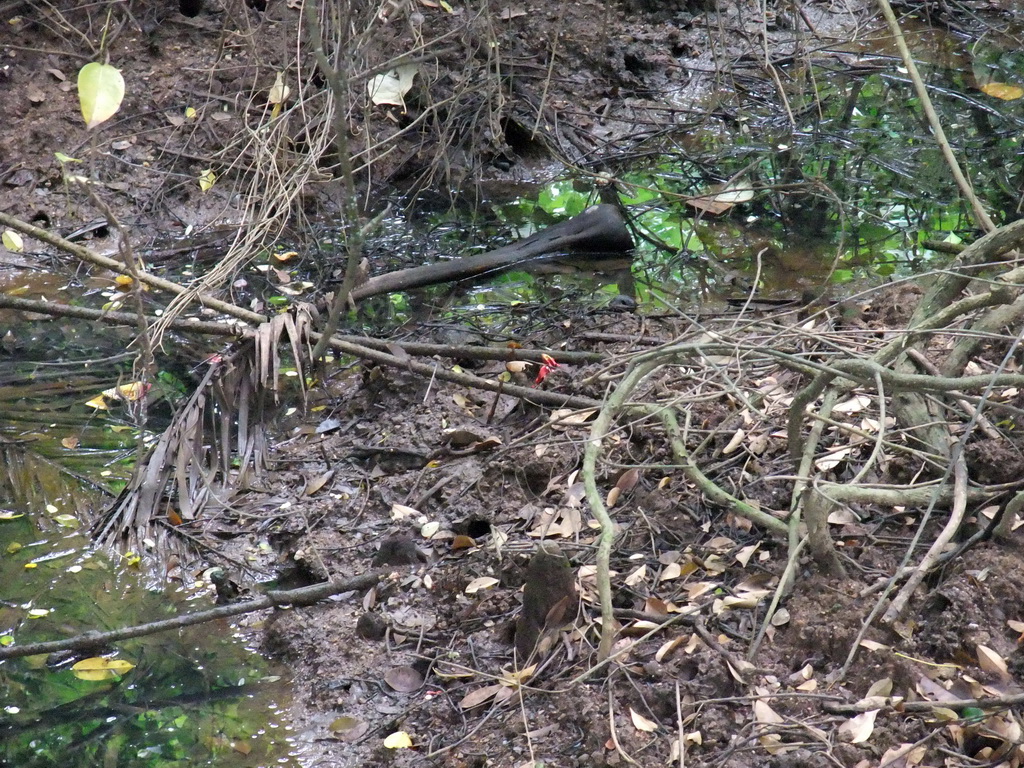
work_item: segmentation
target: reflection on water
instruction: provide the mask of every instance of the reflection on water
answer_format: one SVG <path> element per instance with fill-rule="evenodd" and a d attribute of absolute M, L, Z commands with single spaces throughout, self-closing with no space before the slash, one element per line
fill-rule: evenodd
<path fill-rule="evenodd" d="M 126 661 L 134 667 L 111 681 L 80 680 L 71 665 L 82 656 L 63 661 L 60 655 L 18 658 L 0 662 L 0 757 L 12 766 L 155 766 L 176 762 L 194 766 L 291 765 L 292 738 L 286 715 L 290 692 L 286 679 L 263 658 L 246 648 L 244 637 L 223 621 L 129 640 L 93 653 Z M 212 606 L 210 591 L 159 590 L 145 585 L 144 574 L 88 550 L 88 543 L 81 535 L 42 535 L 29 515 L 0 521 L 0 579 L 5 586 L 0 605 L 0 644 L 24 644 L 144 623 Z"/>

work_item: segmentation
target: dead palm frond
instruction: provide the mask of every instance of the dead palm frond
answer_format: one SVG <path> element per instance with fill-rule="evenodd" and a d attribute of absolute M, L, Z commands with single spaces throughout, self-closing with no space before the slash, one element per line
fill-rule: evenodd
<path fill-rule="evenodd" d="M 309 335 L 312 323 L 309 307 L 301 306 L 268 321 L 230 352 L 213 360 L 196 390 L 175 415 L 135 472 L 131 481 L 97 523 L 93 531 L 99 544 L 137 550 L 143 541 L 160 541 L 172 527 L 198 520 L 207 508 L 226 506 L 237 491 L 249 486 L 267 466 L 267 428 L 278 400 L 281 369 L 279 346 L 283 341 L 289 345 L 300 382 L 304 381 L 302 370 L 308 355 Z"/>

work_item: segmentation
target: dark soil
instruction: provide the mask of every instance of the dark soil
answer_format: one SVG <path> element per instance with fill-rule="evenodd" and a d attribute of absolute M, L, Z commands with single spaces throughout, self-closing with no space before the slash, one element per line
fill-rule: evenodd
<path fill-rule="evenodd" d="M 599 468 L 598 485 L 606 494 L 630 466 L 644 470 L 613 510 L 618 528 L 612 561 L 622 657 L 575 683 L 594 662 L 599 627 L 592 573 L 596 536 L 577 476 L 590 424 L 551 427 L 547 408 L 369 365 L 329 370 L 294 415 L 282 408 L 271 470 L 206 529 L 261 576 L 309 582 L 392 566 L 376 590 L 254 619 L 251 630 L 265 652 L 293 669 L 299 756 L 305 765 L 597 766 L 682 764 L 672 746 L 685 733 L 687 766 L 877 766 L 892 747 L 921 743 L 921 765 L 1020 764 L 1016 714 L 992 717 L 985 732 L 880 704 L 874 733 L 856 744 L 839 727 L 853 716 L 826 705 L 855 702 L 888 677 L 893 695 L 912 700 L 1018 693 L 1023 665 L 1013 622 L 1023 620 L 1024 580 L 1018 542 L 978 544 L 951 561 L 922 591 L 898 628 L 863 630 L 884 580 L 899 568 L 919 519 L 915 510 L 872 509 L 834 528 L 849 578 L 828 581 L 807 556 L 796 563 L 797 581 L 756 652 L 747 659 L 788 558 L 787 544 L 722 511 L 684 481 L 658 427 L 623 422 Z M 839 43 L 873 19 L 867 4 L 816 2 L 761 13 L 757 3 L 525 1 L 511 4 L 473 3 L 449 13 L 431 3 L 389 5 L 357 64 L 371 70 L 422 40 L 440 41 L 407 110 L 361 107 L 348 117 L 354 149 L 374 168 L 359 177 L 367 214 L 396 192 L 431 200 L 484 199 L 494 183 L 544 180 L 565 162 L 592 172 L 653 138 L 683 144 L 691 131 L 720 129 L 734 121 L 745 97 L 731 86 L 757 72 L 753 89 L 772 89 L 760 66 L 763 33 L 774 55 Z M 143 256 L 158 240 L 253 223 L 242 199 L 257 163 L 239 137 L 266 117 L 266 93 L 296 46 L 299 11 L 273 0 L 263 15 L 236 0 L 213 3 L 191 20 L 164 4 L 129 2 L 108 45 L 129 86 L 120 115 L 90 134 L 81 126 L 74 86 L 77 68 L 95 56 L 74 32 L 102 27 L 105 3 L 61 14 L 37 4 L 7 3 L 0 75 L 9 120 L 0 136 L 3 210 L 65 235 L 103 216 L 85 194 L 68 186 L 54 152 L 77 158 Z M 576 570 L 583 605 L 537 675 L 502 701 L 462 707 L 465 696 L 512 673 L 512 636 L 529 557 L 551 517 L 565 526 L 556 539 Z M 759 451 L 729 451 L 730 440 L 744 424 L 737 400 L 718 390 L 689 404 L 692 450 L 701 445 L 710 476 L 764 509 L 785 513 L 792 482 L 781 408 Z M 585 306 L 542 316 L 543 332 L 515 339 L 525 346 L 621 353 L 703 332 L 689 318 L 596 312 Z M 309 221 L 338 214 L 342 187 L 328 150 L 287 225 L 296 236 Z M 1021 457 L 1012 442 L 972 443 L 972 479 L 992 484 L 1021 478 Z M 870 336 L 903 325 L 914 290 L 863 307 L 851 326 Z M 600 399 L 606 393 L 605 364 L 559 368 L 541 386 Z M 693 385 L 691 372 L 661 371 L 646 388 L 664 403 Z M 693 612 L 629 649 L 628 644 L 664 618 L 667 603 Z M 979 644 L 1008 660 L 1006 677 L 978 665 Z M 416 325 L 395 339 L 445 341 L 447 329 Z M 226 238 L 186 251 L 197 262 L 224 252 Z M 423 685 L 393 687 L 388 674 L 408 665 Z M 918 472 L 918 465 L 894 457 L 883 481 Z M 306 128 L 293 117 L 282 154 L 302 145 Z M 195 179 L 212 166 L 224 181 L 203 195 Z M 94 249 L 113 249 L 111 232 L 104 227 L 85 237 Z M 413 749 L 386 749 L 384 739 L 399 730 L 410 735 Z M 477 374 L 499 375 L 505 365 L 464 361 Z M 798 376 L 778 369 L 765 372 L 795 392 Z M 729 608 L 718 601 L 763 589 L 752 602 Z M 7 275 L 18 275 L 25 258 L 5 254 Z M 685 566 L 679 578 L 658 579 L 672 561 Z M 932 521 L 921 539 L 928 545 L 942 521 Z M 738 62 L 723 83 L 722 57 Z M 493 577 L 489 586 L 466 592 L 479 577 Z"/>

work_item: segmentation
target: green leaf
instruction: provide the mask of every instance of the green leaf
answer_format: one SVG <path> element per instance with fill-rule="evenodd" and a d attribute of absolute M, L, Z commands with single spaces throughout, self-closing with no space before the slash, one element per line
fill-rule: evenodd
<path fill-rule="evenodd" d="M 117 69 L 110 65 L 93 62 L 86 65 L 80 70 L 78 78 L 78 90 L 82 114 L 88 128 L 92 128 L 111 118 L 119 109 L 125 93 L 125 85 L 123 77 Z"/>

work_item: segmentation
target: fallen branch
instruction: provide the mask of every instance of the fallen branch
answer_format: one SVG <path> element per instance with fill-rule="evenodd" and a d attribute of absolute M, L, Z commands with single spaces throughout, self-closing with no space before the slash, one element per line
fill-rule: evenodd
<path fill-rule="evenodd" d="M 274 607 L 279 608 L 312 604 L 336 594 L 373 587 L 390 569 L 379 569 L 365 574 L 341 581 L 331 581 L 295 589 L 270 591 L 260 598 L 221 606 L 208 610 L 184 614 L 173 618 L 104 632 L 92 631 L 62 640 L 10 646 L 0 648 L 0 660 L 71 650 L 86 649 L 108 645 L 122 640 L 139 637 Z"/>

